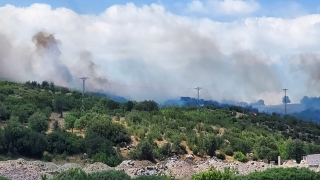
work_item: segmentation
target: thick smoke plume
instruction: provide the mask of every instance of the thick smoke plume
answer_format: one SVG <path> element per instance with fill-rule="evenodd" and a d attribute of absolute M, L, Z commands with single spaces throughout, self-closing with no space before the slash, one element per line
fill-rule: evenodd
<path fill-rule="evenodd" d="M 86 82 L 88 90 L 103 91 L 116 94 L 134 100 L 152 99 L 160 101 L 181 96 L 189 96 L 196 97 L 197 92 L 194 88 L 198 86 L 202 87 L 201 98 L 220 100 L 227 99 L 240 101 L 255 102 L 259 99 L 264 99 L 266 104 L 280 104 L 283 96 L 282 88 L 287 87 L 293 102 L 299 102 L 302 97 L 310 92 L 316 94 L 318 86 L 311 83 L 319 81 L 320 75 L 318 71 L 319 57 L 315 48 L 318 43 L 315 36 L 320 36 L 317 24 L 320 19 L 319 15 L 307 16 L 296 19 L 287 20 L 272 18 L 248 18 L 238 22 L 218 22 L 207 19 L 193 19 L 176 15 L 166 11 L 162 6 L 153 4 L 149 6 L 137 7 L 132 4 L 121 6 L 112 6 L 99 15 L 80 15 L 68 9 L 62 8 L 53 10 L 49 6 L 42 4 L 35 4 L 26 8 L 20 8 L 9 5 L 0 8 L 0 77 L 22 81 L 33 80 L 44 80 L 53 81 L 57 84 L 72 87 L 81 88 L 81 82 L 79 78 L 85 76 L 90 78 Z M 300 31 L 292 31 L 294 27 L 299 27 Z M 306 54 L 306 50 L 313 52 Z"/>

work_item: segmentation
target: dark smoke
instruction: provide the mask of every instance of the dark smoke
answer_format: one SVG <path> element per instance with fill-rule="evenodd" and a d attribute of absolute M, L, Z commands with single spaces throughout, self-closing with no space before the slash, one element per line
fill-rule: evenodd
<path fill-rule="evenodd" d="M 62 53 L 61 52 L 58 47 L 61 43 L 61 41 L 55 38 L 56 37 L 52 34 L 51 34 L 41 31 L 34 35 L 32 39 L 36 46 L 37 47 L 36 52 L 40 54 L 41 55 L 43 55 L 47 53 L 53 54 L 54 56 L 58 56 Z"/>
<path fill-rule="evenodd" d="M 58 39 L 56 39 L 54 35 L 43 31 L 36 33 L 32 38 L 33 43 L 34 42 L 36 46 L 36 50 L 35 52 L 38 56 L 38 61 L 45 61 L 47 67 L 48 65 L 50 70 L 49 73 L 55 78 L 53 79 L 49 78 L 48 80 L 61 82 L 65 82 L 64 84 L 72 82 L 73 78 L 70 71 L 66 66 L 64 62 L 60 59 L 61 52 L 59 48 L 60 43 L 62 42 Z M 42 62 L 37 62 L 40 63 L 44 63 Z"/>
<path fill-rule="evenodd" d="M 108 86 L 109 82 L 107 78 L 102 76 L 99 76 L 98 74 L 99 66 L 93 62 L 93 57 L 91 52 L 86 50 L 80 53 L 80 63 L 86 64 L 85 65 L 84 69 L 88 69 L 87 70 L 83 72 L 87 72 L 86 74 L 90 79 L 87 84 L 92 86 L 90 87 L 96 90 L 108 90 Z"/>

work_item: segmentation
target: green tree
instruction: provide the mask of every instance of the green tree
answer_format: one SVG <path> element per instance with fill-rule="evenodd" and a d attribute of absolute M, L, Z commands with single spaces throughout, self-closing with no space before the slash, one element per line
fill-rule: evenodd
<path fill-rule="evenodd" d="M 153 146 L 149 143 L 151 142 L 145 141 L 143 141 L 139 143 L 135 150 L 131 151 L 130 153 L 130 157 L 134 159 L 143 160 L 145 160 L 154 161 L 153 154 Z"/>
<path fill-rule="evenodd" d="M 75 123 L 77 120 L 77 118 L 71 114 L 69 114 L 65 117 L 64 121 L 65 119 L 65 128 L 67 129 L 71 129 L 73 133 L 73 129 L 75 128 Z"/>
<path fill-rule="evenodd" d="M 45 114 L 39 112 L 35 112 L 32 116 L 31 115 L 28 121 L 28 127 L 33 130 L 40 133 L 46 132 L 48 130 L 49 124 L 47 117 L 46 118 Z"/>
<path fill-rule="evenodd" d="M 257 155 L 259 159 L 267 159 L 269 161 L 276 161 L 278 156 L 279 156 L 278 147 L 277 147 L 275 142 L 272 138 L 268 137 L 262 137 L 264 138 L 259 138 L 256 147 Z"/>
<path fill-rule="evenodd" d="M 5 104 L 0 101 L 0 120 L 7 120 L 8 119 L 10 114 Z"/>
<path fill-rule="evenodd" d="M 12 116 L 7 124 L 4 129 L 4 144 L 6 151 L 14 155 L 17 155 L 17 152 L 19 147 L 18 143 L 19 139 L 23 138 L 24 137 L 28 134 L 29 130 L 24 126 L 20 123 L 18 122 L 18 118 L 13 116 Z"/>
<path fill-rule="evenodd" d="M 122 144 L 127 143 L 131 141 L 130 137 L 127 131 L 124 126 L 118 123 L 113 123 L 108 116 L 104 115 L 97 115 L 92 119 L 92 123 L 91 123 L 86 131 L 86 133 L 96 133 L 100 136 L 103 137 L 108 140 L 115 144 Z"/>
<path fill-rule="evenodd" d="M 25 136 L 17 140 L 17 150 L 19 154 L 29 157 L 33 157 L 40 158 L 43 156 L 43 153 L 46 149 L 48 145 L 47 139 L 46 138 L 43 134 L 39 134 L 39 133 L 33 131 L 29 131 Z"/>
<path fill-rule="evenodd" d="M 60 95 L 56 95 L 54 101 L 54 108 L 56 112 L 60 114 L 61 117 L 63 117 L 63 110 L 65 102 L 63 98 L 63 95 L 59 94 Z"/>
<path fill-rule="evenodd" d="M 306 155 L 306 150 L 304 146 L 304 143 L 302 141 L 298 140 L 290 140 L 288 143 L 288 148 L 287 146 L 288 154 L 289 158 L 295 159 L 299 164 L 302 159 L 302 157 Z"/>

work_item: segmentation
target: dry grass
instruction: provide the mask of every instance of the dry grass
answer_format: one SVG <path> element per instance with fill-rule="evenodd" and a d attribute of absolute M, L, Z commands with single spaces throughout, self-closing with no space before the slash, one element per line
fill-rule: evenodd
<path fill-rule="evenodd" d="M 49 128 L 47 132 L 46 133 L 48 134 L 52 132 L 53 130 L 54 123 L 57 121 L 59 125 L 59 127 L 63 128 L 65 123 L 64 118 L 62 118 L 61 119 L 60 114 L 56 113 L 52 113 L 50 117 L 49 118 L 50 123 L 49 124 Z M 67 112 L 63 112 L 63 117 L 64 117 L 68 114 Z"/>
<path fill-rule="evenodd" d="M 4 129 L 5 125 L 6 127 L 7 121 L 4 121 L 0 120 L 0 129 Z"/>
<path fill-rule="evenodd" d="M 155 142 L 156 143 L 158 147 L 162 147 L 167 143 L 169 142 L 165 139 L 164 138 L 163 136 L 163 140 L 159 141 L 156 139 Z"/>

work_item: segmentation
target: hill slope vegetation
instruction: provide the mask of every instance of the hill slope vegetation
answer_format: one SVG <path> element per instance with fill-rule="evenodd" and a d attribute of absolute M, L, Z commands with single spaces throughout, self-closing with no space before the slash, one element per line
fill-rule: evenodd
<path fill-rule="evenodd" d="M 250 160 L 277 161 L 277 156 L 287 159 L 295 159 L 299 162 L 302 156 L 311 153 L 320 153 L 320 125 L 313 122 L 303 121 L 291 116 L 282 117 L 276 114 L 254 114 L 247 110 L 240 107 L 233 106 L 226 109 L 218 106 L 207 106 L 200 109 L 193 108 L 165 107 L 159 108 L 155 101 L 145 101 L 137 102 L 131 101 L 120 103 L 99 95 L 90 93 L 85 94 L 85 112 L 81 113 L 81 102 L 82 94 L 78 91 L 56 86 L 51 82 L 44 81 L 40 83 L 35 81 L 23 83 L 0 81 L 0 118 L 3 125 L 0 131 L 0 151 L 2 155 L 14 157 L 21 156 L 50 160 L 55 154 L 75 155 L 85 153 L 94 161 L 102 162 L 114 167 L 127 158 L 142 160 L 158 161 L 172 156 L 183 157 L 187 154 L 192 153 L 199 157 L 216 156 L 221 159 L 229 158 L 244 162 Z M 58 113 L 65 120 L 62 126 L 55 122 L 52 130 L 48 134 L 49 118 L 52 113 Z M 79 136 L 74 132 L 82 132 L 84 136 Z"/>

